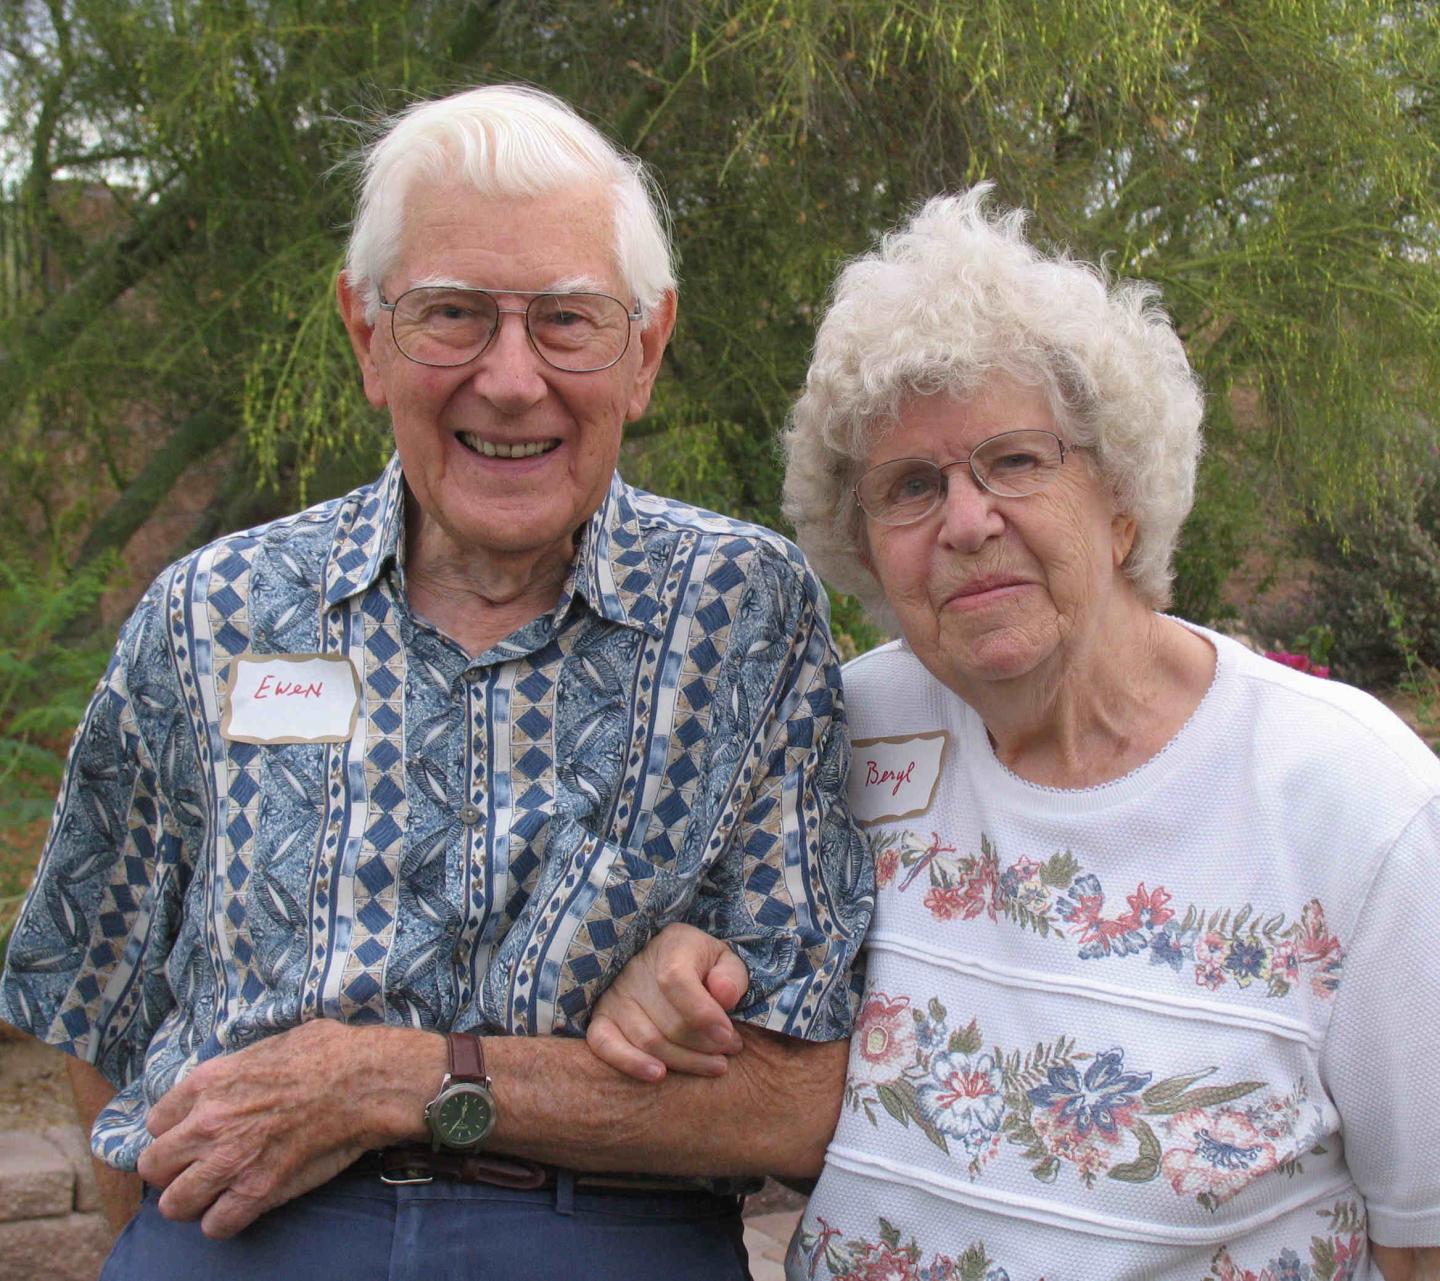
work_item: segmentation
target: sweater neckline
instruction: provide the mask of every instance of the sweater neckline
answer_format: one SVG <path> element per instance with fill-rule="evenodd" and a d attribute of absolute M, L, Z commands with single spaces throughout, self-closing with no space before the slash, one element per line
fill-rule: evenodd
<path fill-rule="evenodd" d="M 1032 807 L 1070 810 L 1097 810 L 1125 802 L 1140 794 L 1149 795 L 1183 760 L 1188 745 L 1200 739 L 1218 715 L 1231 679 L 1235 657 L 1227 651 L 1226 639 L 1208 629 L 1177 618 L 1172 619 L 1209 642 L 1215 650 L 1215 671 L 1201 699 L 1172 737 L 1156 752 L 1119 777 L 1081 788 L 1067 788 L 1028 781 L 1005 765 L 996 755 L 981 717 L 973 708 L 959 699 L 960 721 L 958 730 L 964 760 L 982 794 L 1006 794 Z"/>

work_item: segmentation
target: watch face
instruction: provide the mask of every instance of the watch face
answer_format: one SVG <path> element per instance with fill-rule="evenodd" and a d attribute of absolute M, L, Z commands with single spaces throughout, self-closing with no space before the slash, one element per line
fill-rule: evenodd
<path fill-rule="evenodd" d="M 483 1087 L 471 1084 L 458 1084 L 447 1090 L 435 1110 L 432 1129 L 446 1146 L 461 1148 L 471 1147 L 481 1142 L 493 1127 L 495 1116 L 493 1097 Z"/>

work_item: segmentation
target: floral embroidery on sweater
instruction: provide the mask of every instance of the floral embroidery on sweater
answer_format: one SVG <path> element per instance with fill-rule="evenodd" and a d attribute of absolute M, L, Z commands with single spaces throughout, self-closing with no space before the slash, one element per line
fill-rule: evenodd
<path fill-rule="evenodd" d="M 958 1258 L 936 1254 L 926 1263 L 921 1249 L 913 1237 L 902 1246 L 899 1229 L 880 1216 L 877 1236 L 842 1239 L 842 1232 L 817 1215 L 817 1230 L 811 1232 L 804 1227 L 792 1242 L 788 1264 L 792 1276 L 796 1263 L 803 1267 L 807 1278 L 815 1278 L 822 1262 L 829 1277 L 851 1281 L 1009 1281 L 1007 1271 L 991 1262 L 982 1243 L 971 1244 Z"/>
<path fill-rule="evenodd" d="M 1066 1035 L 1023 1052 L 984 1047 L 979 1025 L 951 1026 L 944 1006 L 934 997 L 923 1010 L 911 1006 L 910 999 L 871 989 L 864 1000 L 854 1035 L 844 1101 L 878 1129 L 883 1117 L 916 1129 L 940 1150 L 964 1163 L 971 1180 L 1000 1155 L 1004 1139 L 1021 1152 L 1035 1178 L 1053 1183 L 1068 1164 L 1087 1189 L 1101 1176 L 1134 1185 L 1164 1179 L 1177 1195 L 1191 1197 L 1211 1212 L 1266 1173 L 1299 1174 L 1301 1156 L 1325 1151 L 1316 1145 L 1325 1131 L 1322 1109 L 1310 1102 L 1305 1082 L 1298 1080 L 1288 1093 L 1266 1092 L 1260 1080 L 1202 1085 L 1217 1069 L 1208 1067 L 1159 1080 L 1127 1063 L 1123 1048 L 1084 1052 Z"/>
<path fill-rule="evenodd" d="M 1351 1281 L 1360 1275 L 1360 1268 L 1367 1255 L 1367 1222 L 1364 1213 L 1352 1202 L 1340 1202 L 1330 1209 L 1317 1211 L 1320 1216 L 1332 1220 L 1328 1231 L 1311 1237 L 1308 1261 L 1302 1259 L 1297 1251 L 1287 1248 L 1257 1271 L 1238 1265 L 1231 1256 L 1228 1245 L 1217 1251 L 1204 1281 Z"/>
<path fill-rule="evenodd" d="M 923 905 L 937 920 L 1003 919 L 1044 936 L 1075 941 L 1081 960 L 1148 954 L 1151 964 L 1166 965 L 1178 974 L 1188 968 L 1196 984 L 1212 991 L 1231 983 L 1243 989 L 1258 982 L 1269 997 L 1286 997 L 1307 976 L 1313 994 L 1328 999 L 1339 986 L 1344 954 L 1338 939 L 1328 930 L 1321 902 L 1313 898 L 1291 922 L 1281 913 L 1265 916 L 1245 906 L 1208 912 L 1191 904 L 1181 916 L 1172 906 L 1172 894 L 1161 884 L 1150 890 L 1142 880 L 1126 898 L 1124 912 L 1106 911 L 1106 893 L 1095 875 L 1086 873 L 1068 850 L 1040 862 L 1024 856 L 1002 869 L 995 844 L 982 832 L 980 853 L 963 855 L 934 832 L 927 838 L 912 830 L 874 832 L 871 839 L 876 865 L 877 889 L 894 884 L 898 894 L 924 886 Z"/>

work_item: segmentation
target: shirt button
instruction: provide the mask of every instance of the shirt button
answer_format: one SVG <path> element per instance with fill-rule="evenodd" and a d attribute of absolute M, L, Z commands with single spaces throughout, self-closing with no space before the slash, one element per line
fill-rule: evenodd
<path fill-rule="evenodd" d="M 459 811 L 459 817 L 462 822 L 467 825 L 473 825 L 479 821 L 480 817 L 480 811 L 476 806 L 469 804 L 465 804 Z"/>

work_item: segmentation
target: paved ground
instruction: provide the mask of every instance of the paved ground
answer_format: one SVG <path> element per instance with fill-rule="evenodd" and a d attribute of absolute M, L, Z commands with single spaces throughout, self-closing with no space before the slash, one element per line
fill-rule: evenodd
<path fill-rule="evenodd" d="M 754 1281 L 784 1281 L 783 1261 L 789 1241 L 803 1210 L 795 1209 L 745 1217 L 745 1239 L 750 1258 L 750 1270 Z"/>

